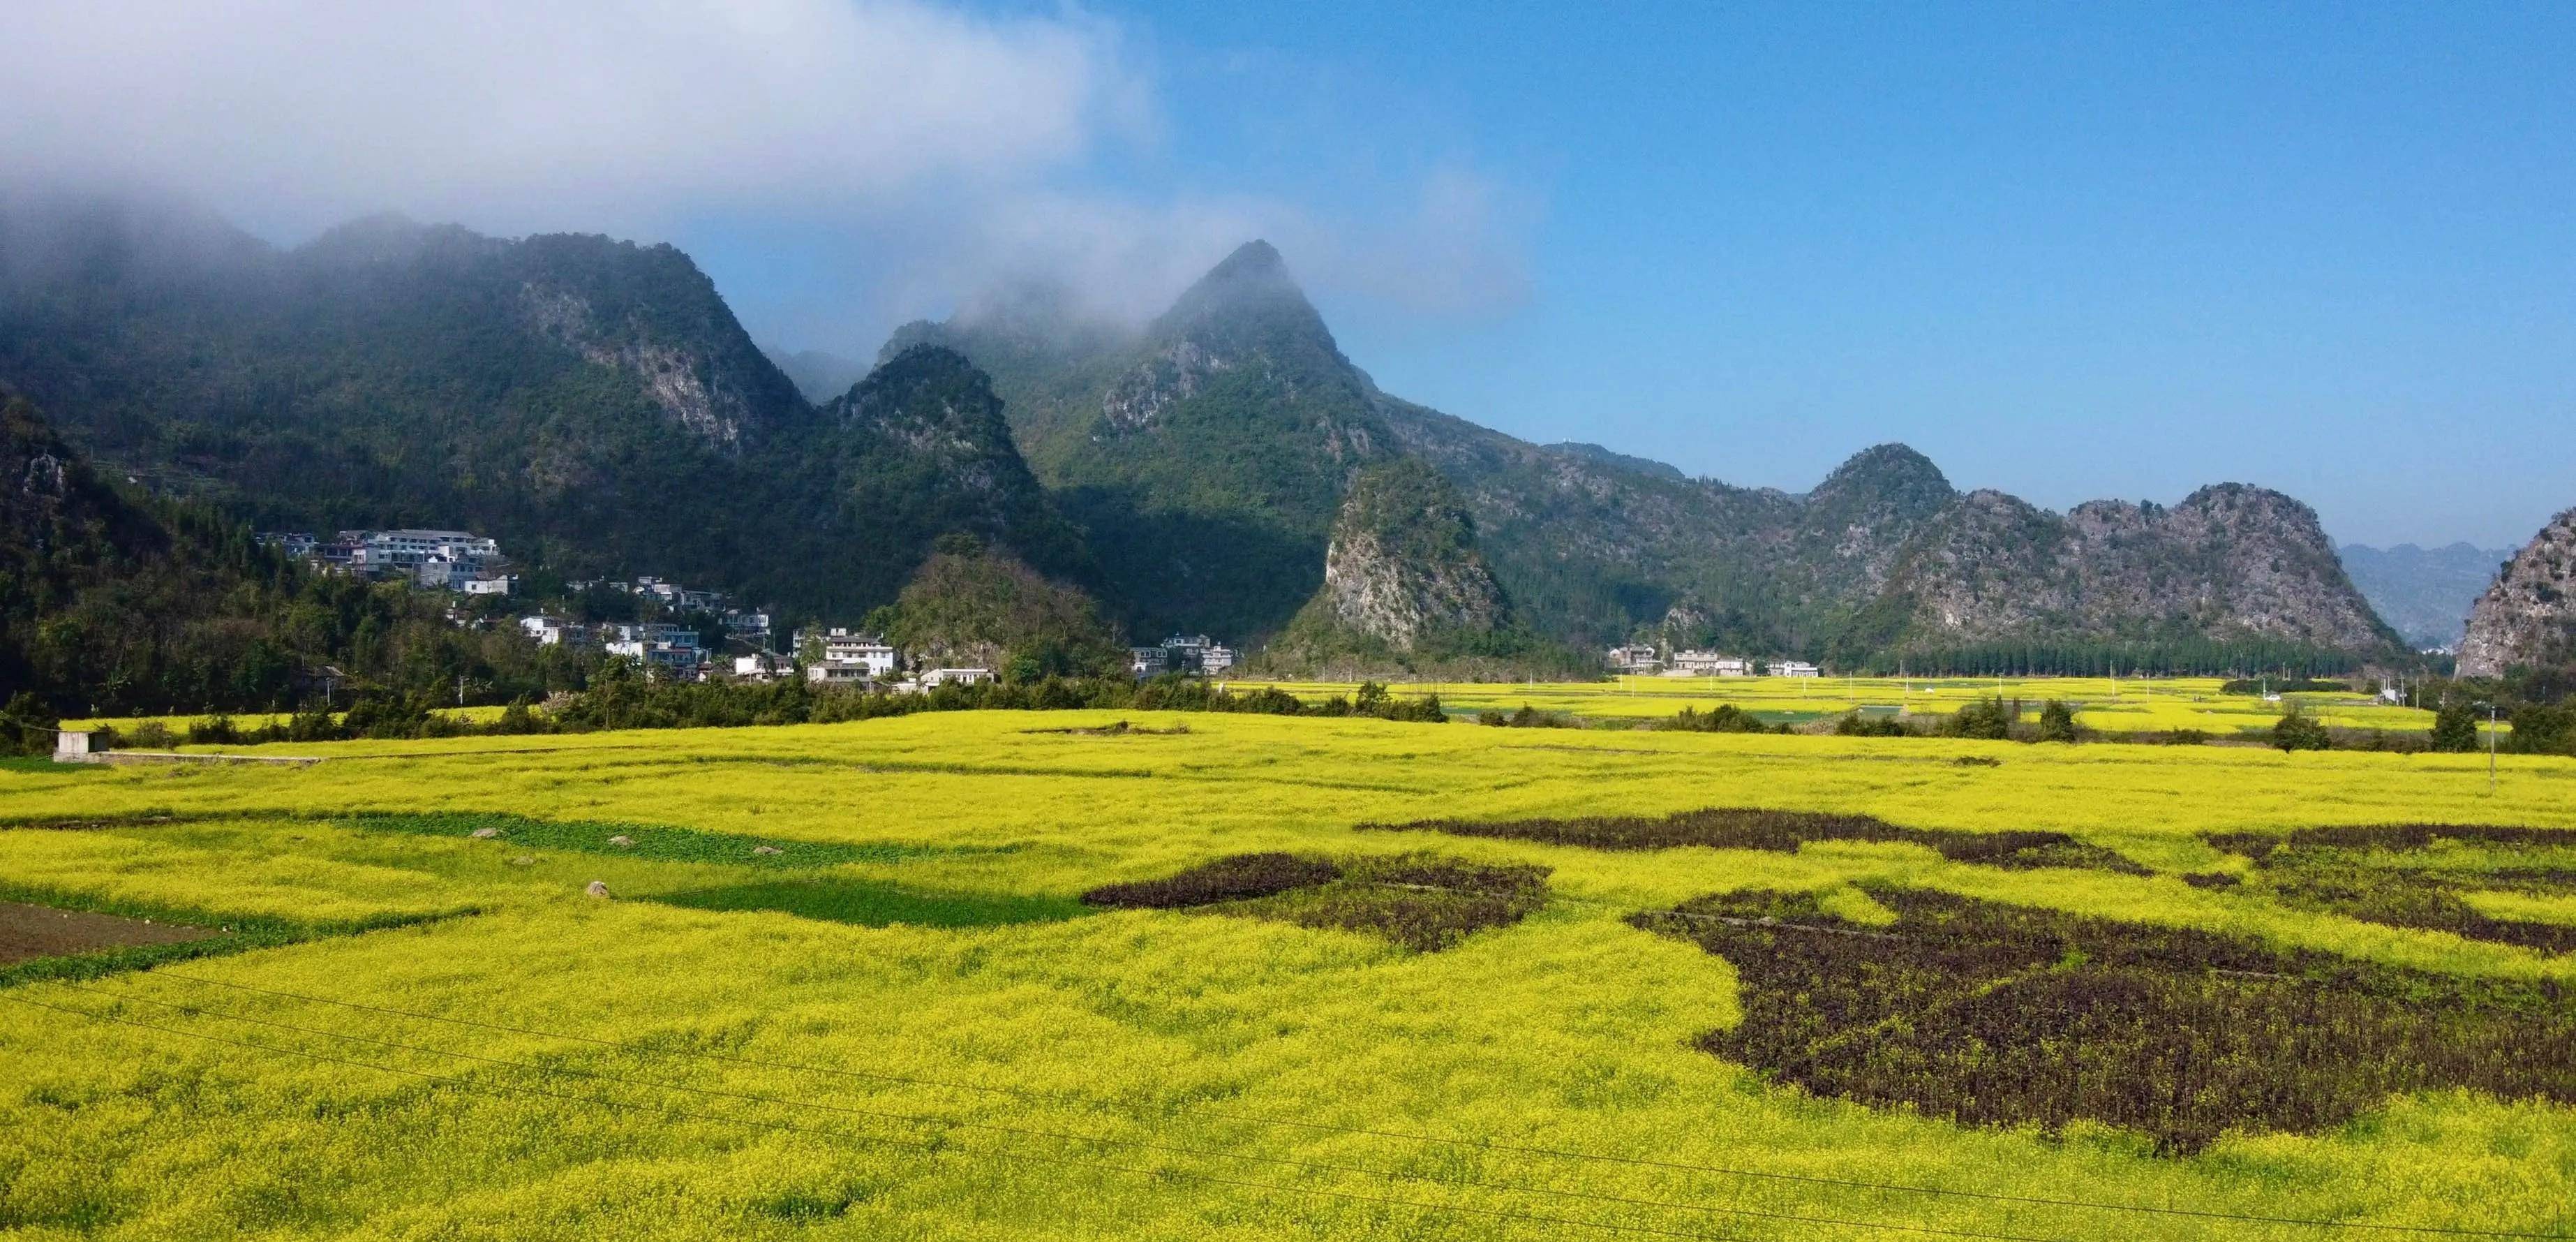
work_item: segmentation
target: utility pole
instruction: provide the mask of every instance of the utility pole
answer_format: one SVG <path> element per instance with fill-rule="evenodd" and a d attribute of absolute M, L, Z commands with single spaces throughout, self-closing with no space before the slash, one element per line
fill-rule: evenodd
<path fill-rule="evenodd" d="M 2497 705 L 2491 701 L 2487 704 L 2490 714 L 2490 725 L 2487 736 L 2490 759 L 2490 796 L 2495 795 L 2497 782 L 2496 763 L 2497 733 Z"/>

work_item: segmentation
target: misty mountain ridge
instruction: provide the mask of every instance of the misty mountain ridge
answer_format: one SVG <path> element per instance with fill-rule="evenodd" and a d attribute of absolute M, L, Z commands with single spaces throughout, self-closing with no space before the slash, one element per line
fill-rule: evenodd
<path fill-rule="evenodd" d="M 1028 289 L 970 300 L 965 314 L 897 329 L 873 371 L 834 393 L 848 360 L 791 356 L 803 383 L 752 342 L 706 277 L 679 250 L 572 234 L 505 239 L 372 216 L 283 252 L 183 213 L 109 209 L 0 214 L 0 376 L 37 396 L 84 449 L 163 488 L 209 497 L 265 525 L 454 524 L 493 533 L 515 552 L 567 569 L 665 573 L 843 617 L 888 599 L 946 526 L 966 530 L 1094 591 L 1130 631 L 1205 630 L 1247 643 L 1278 632 L 1318 598 L 1355 478 L 1403 461 L 1435 470 L 1475 550 L 1467 562 L 1406 567 L 1374 553 L 1357 578 L 1374 598 L 1486 600 L 1459 615 L 1505 617 L 1492 628 L 1593 648 L 1633 637 L 1843 660 L 2007 642 L 2238 642 L 2380 651 L 2396 642 L 2354 590 L 2305 505 L 2255 487 L 2208 488 L 2170 509 L 2099 502 L 2057 516 L 1992 491 L 1961 495 L 1931 461 L 1902 444 L 1864 448 L 1804 495 L 1727 484 L 1589 444 L 1535 445 L 1386 393 L 1346 357 L 1276 249 L 1256 240 L 1234 251 L 1141 328 L 1105 324 L 1062 293 Z M 1386 536 L 1377 547 L 1435 546 L 1443 541 Z"/>
<path fill-rule="evenodd" d="M 853 396 L 854 405 L 816 406 L 754 345 L 704 274 L 677 248 L 571 234 L 508 240 L 387 215 L 353 221 L 289 251 L 156 207 L 72 201 L 0 215 L 0 377 L 43 405 L 66 437 L 109 466 L 169 492 L 210 500 L 263 527 L 457 526 L 496 536 L 511 554 L 569 574 L 650 573 L 718 586 L 788 607 L 851 615 L 887 601 L 948 525 L 1006 544 L 1049 572 L 1086 572 L 1091 560 L 1018 459 L 980 377 L 959 360 L 934 382 L 900 386 L 918 410 Z"/>
<path fill-rule="evenodd" d="M 1430 463 L 1459 491 L 1479 533 L 1480 556 L 1518 613 L 1546 633 L 1593 645 L 1654 633 L 1670 642 L 1837 655 L 2033 640 L 2153 642 L 2249 640 L 2353 650 L 2392 651 L 2397 641 L 2353 588 L 2307 506 L 2265 489 L 2221 484 L 2170 508 L 2097 501 L 2058 516 L 1993 491 L 1960 495 L 1932 461 L 1903 444 L 1864 448 L 1804 495 L 1731 485 L 1589 444 L 1536 445 L 1385 393 L 1346 358 L 1272 246 L 1253 241 L 1216 266 L 1134 340 L 1103 346 L 1097 334 L 1059 341 L 1024 302 L 1004 328 L 970 318 L 907 325 L 888 346 L 937 339 L 992 371 L 1032 466 L 1087 527 L 1109 561 L 1131 624 L 1146 629 L 1208 614 L 1194 592 L 1162 597 L 1151 584 L 1228 578 L 1186 550 L 1242 544 L 1246 563 L 1323 564 L 1335 498 L 1354 474 L 1393 455 Z M 1255 634 L 1274 629 L 1321 584 L 1301 571 L 1289 589 L 1229 597 L 1228 617 Z"/>

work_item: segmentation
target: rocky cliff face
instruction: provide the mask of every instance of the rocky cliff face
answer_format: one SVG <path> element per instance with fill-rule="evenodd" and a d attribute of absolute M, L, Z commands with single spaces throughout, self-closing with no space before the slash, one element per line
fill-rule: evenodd
<path fill-rule="evenodd" d="M 1334 526 L 1324 566 L 1324 585 L 1299 619 L 1299 628 L 1319 627 L 1381 643 L 1399 653 L 1411 653 L 1431 636 L 1492 632 L 1505 624 L 1508 608 L 1504 594 L 1476 548 L 1474 524 L 1462 500 L 1443 477 L 1423 463 L 1401 460 L 1368 469 L 1355 478 Z"/>
<path fill-rule="evenodd" d="M 2495 677 L 2518 667 L 2576 663 L 2576 508 L 2560 513 L 2511 559 L 2472 610 L 2458 654 L 2457 671 L 2464 676 Z"/>
<path fill-rule="evenodd" d="M 2396 641 L 2352 586 L 2310 508 L 2263 488 L 2229 484 L 2200 489 L 2172 508 L 2097 500 L 2058 516 L 1996 491 L 1975 492 L 1938 518 L 1907 550 L 1887 589 L 1912 605 L 1911 640 L 1927 644 L 1980 642 L 2022 637 L 2085 638 L 2255 637 L 2346 650 L 2382 650 Z"/>

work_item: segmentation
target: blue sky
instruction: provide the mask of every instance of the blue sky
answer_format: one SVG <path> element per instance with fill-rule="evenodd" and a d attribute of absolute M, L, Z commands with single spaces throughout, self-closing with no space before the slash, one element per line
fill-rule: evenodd
<path fill-rule="evenodd" d="M 2059 509 L 2097 495 L 2172 501 L 2203 482 L 2256 481 L 2311 501 L 2338 539 L 2519 545 L 2576 491 L 2576 5 L 1475 4 L 1023 3 L 1012 0 L 466 0 L 423 6 L 275 0 L 238 12 L 175 0 L 23 0 L 0 10 L 23 105 L 0 133 L 0 165 L 30 177 L 176 188 L 284 245 L 359 213 L 390 209 L 510 235 L 567 229 L 674 242 L 692 254 L 764 342 L 866 356 L 905 318 L 946 313 L 996 281 L 1037 275 L 1073 284 L 1100 314 L 1140 318 L 1249 236 L 1278 244 L 1356 361 L 1391 391 L 1535 440 L 1587 439 L 1732 482 L 1805 489 L 1858 448 L 1898 439 L 1929 453 L 1961 487 L 1997 486 Z"/>
<path fill-rule="evenodd" d="M 2338 538 L 2518 544 L 2576 493 L 2576 172 L 2576 10 L 2563 7 L 2093 6 L 1480 6 L 1472 19 L 1373 6 L 1327 19 L 1281 23 L 1263 5 L 1138 6 L 1173 73 L 1170 177 L 1216 181 L 1278 179 L 1304 195 L 1362 194 L 1419 166 L 1454 160 L 1524 203 L 1525 291 L 1483 313 L 1430 314 L 1319 292 L 1347 351 L 1391 390 L 1533 439 L 1586 438 L 1733 481 L 1804 488 L 1857 447 L 1894 438 L 1925 450 L 1962 486 L 1997 486 L 2058 507 L 2101 494 L 2172 501 L 2197 484 L 2236 478 L 2280 487 L 2316 504 Z M 1341 134 L 1349 150 L 1300 151 Z"/>

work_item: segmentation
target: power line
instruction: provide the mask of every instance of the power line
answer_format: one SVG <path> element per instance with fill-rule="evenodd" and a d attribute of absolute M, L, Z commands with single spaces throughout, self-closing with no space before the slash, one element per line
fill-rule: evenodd
<path fill-rule="evenodd" d="M 1762 1180 L 2041 1206 L 2302 1227 L 2485 1238 L 2570 1242 L 2570 1235 L 2302 1218 L 1991 1192 L 1756 1170 L 1365 1127 L 1358 1127 L 1205 1107 L 1203 1115 L 1261 1125 L 1487 1150 L 1575 1161 L 1588 1161 Z M 1132 1106 L 1064 1092 L 766 1060 L 676 1048 L 679 1056 L 765 1069 L 996 1094 L 1104 1110 L 1139 1112 Z M 158 969 L 147 974 L 241 991 L 456 1026 L 632 1050 L 624 1041 L 463 1019 L 273 989 Z"/>
<path fill-rule="evenodd" d="M 546 1066 L 471 1053 L 410 1044 L 203 1008 L 112 990 L 65 983 L 70 988 L 118 1000 L 138 1000 L 186 1013 L 405 1051 L 458 1058 L 539 1073 L 561 1073 L 613 1083 L 787 1107 L 798 1107 L 915 1124 L 982 1130 L 1017 1136 L 1130 1147 L 1146 1151 L 1287 1166 L 1311 1171 L 1353 1174 L 1429 1184 L 1549 1196 L 1634 1206 L 1980 1240 L 1984 1242 L 2060 1242 L 2056 1239 L 1898 1223 L 1846 1219 L 1687 1203 L 1508 1182 L 1436 1177 L 1358 1166 L 1158 1143 L 1146 1140 L 1089 1135 L 869 1109 L 634 1078 L 567 1067 Z"/>

